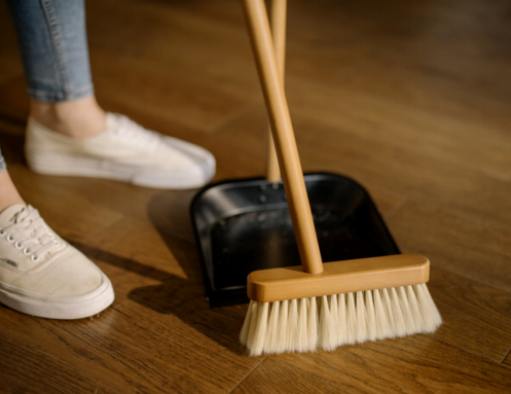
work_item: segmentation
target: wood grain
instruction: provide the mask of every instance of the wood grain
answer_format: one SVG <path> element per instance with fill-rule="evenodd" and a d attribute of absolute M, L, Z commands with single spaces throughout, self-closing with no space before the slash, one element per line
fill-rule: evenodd
<path fill-rule="evenodd" d="M 289 1 L 286 88 L 305 170 L 326 170 L 350 175 L 368 188 L 403 251 L 428 255 L 431 261 L 430 289 L 446 322 L 436 333 L 341 348 L 337 351 L 248 358 L 236 341 L 245 311 L 244 306 L 209 309 L 203 296 L 202 277 L 187 208 L 194 192 L 150 190 L 103 180 L 39 176 L 26 169 L 22 148 L 27 99 L 15 37 L 4 3 L 0 3 L 0 143 L 13 177 L 27 201 L 36 206 L 55 229 L 97 263 L 113 281 L 117 297 L 114 306 L 98 317 L 76 322 L 55 322 L 27 317 L 0 307 L 0 392 L 68 393 L 171 392 L 196 393 L 402 392 L 489 393 L 510 392 L 511 382 L 511 145 L 509 104 L 511 100 L 510 14 L 508 1 L 421 2 L 333 1 Z M 204 145 L 216 155 L 219 179 L 264 175 L 267 122 L 240 3 L 224 1 L 124 1 L 87 2 L 90 48 L 96 89 L 100 102 L 110 110 L 123 112 L 151 128 Z"/>

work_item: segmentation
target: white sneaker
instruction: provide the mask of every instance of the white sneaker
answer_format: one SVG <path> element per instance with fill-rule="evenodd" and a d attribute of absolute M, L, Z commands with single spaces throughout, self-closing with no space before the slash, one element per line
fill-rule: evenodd
<path fill-rule="evenodd" d="M 114 300 L 114 293 L 110 281 L 89 259 L 58 236 L 44 221 L 35 209 L 28 205 L 18 204 L 9 207 L 0 213 L 0 302 L 11 308 L 24 313 L 41 317 L 57 319 L 77 319 L 95 315 L 111 305 Z"/>
<path fill-rule="evenodd" d="M 27 161 L 32 170 L 42 174 L 96 177 L 113 179 L 132 183 L 141 186 L 176 189 L 195 188 L 205 185 L 215 174 L 215 160 L 212 154 L 205 149 L 178 139 L 162 135 L 144 128 L 122 115 L 107 113 L 107 130 L 88 139 L 74 139 L 50 130 L 33 119 L 28 121 L 25 150 Z"/>

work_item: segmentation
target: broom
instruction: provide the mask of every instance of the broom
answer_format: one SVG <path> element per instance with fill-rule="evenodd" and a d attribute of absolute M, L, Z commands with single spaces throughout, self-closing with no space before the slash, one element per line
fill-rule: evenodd
<path fill-rule="evenodd" d="M 285 55 L 286 33 L 287 5 L 287 0 L 271 0 L 271 27 L 276 65 L 277 67 L 282 88 L 284 90 L 285 70 Z M 266 178 L 271 183 L 276 183 L 281 181 L 281 176 L 275 147 L 270 126 L 268 134 Z"/>
<path fill-rule="evenodd" d="M 416 255 L 397 255 L 322 263 L 320 252 L 287 103 L 278 72 L 264 0 L 244 0 L 244 6 L 270 120 L 278 158 L 301 260 L 301 266 L 254 271 L 248 277 L 247 289 L 250 302 L 240 336 L 241 343 L 246 346 L 250 355 L 256 356 L 264 353 L 299 352 L 311 351 L 319 349 L 332 350 L 341 345 L 414 334 L 433 332 L 441 323 L 441 317 L 430 295 L 426 283 L 429 279 L 430 262 L 427 257 Z"/>

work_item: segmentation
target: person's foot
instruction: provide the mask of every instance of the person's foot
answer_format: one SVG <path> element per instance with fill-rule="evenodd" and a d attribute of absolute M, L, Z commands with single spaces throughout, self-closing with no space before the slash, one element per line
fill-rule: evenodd
<path fill-rule="evenodd" d="M 0 212 L 0 303 L 20 312 L 39 317 L 58 319 L 76 319 L 88 317 L 97 314 L 107 308 L 114 300 L 114 291 L 109 280 L 94 263 L 56 234 L 44 221 L 35 209 L 28 205 L 15 204 Z"/>
<path fill-rule="evenodd" d="M 96 177 L 113 179 L 132 183 L 140 186 L 175 189 L 194 188 L 204 186 L 215 174 L 215 160 L 212 154 L 205 149 L 178 139 L 162 135 L 144 128 L 122 115 L 109 113 L 106 116 L 106 130 L 92 137 L 84 138 L 73 138 L 53 131 L 32 118 L 28 121 L 25 150 L 27 161 L 32 170 L 40 174 Z"/>

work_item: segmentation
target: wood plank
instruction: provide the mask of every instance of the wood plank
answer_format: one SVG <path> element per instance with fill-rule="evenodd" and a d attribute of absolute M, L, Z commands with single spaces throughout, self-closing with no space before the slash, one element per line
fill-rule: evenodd
<path fill-rule="evenodd" d="M 509 393 L 510 377 L 510 369 L 502 367 L 475 357 L 468 357 L 458 349 L 440 344 L 433 346 L 427 339 L 416 337 L 413 342 L 407 341 L 406 346 L 399 346 L 399 340 L 385 346 L 376 344 L 365 345 L 361 348 L 351 347 L 331 353 L 322 353 L 311 355 L 285 355 L 268 358 L 246 379 L 233 391 L 237 393 L 264 393 L 271 391 L 276 393 L 297 392 L 317 393 L 356 392 L 372 393 L 403 392 L 445 392 L 468 393 Z M 416 353 L 407 353 L 410 348 L 416 348 Z"/>
<path fill-rule="evenodd" d="M 505 219 L 487 212 L 480 212 L 476 209 L 461 208 L 456 202 L 433 202 L 429 196 L 416 196 L 413 201 L 407 202 L 389 221 L 391 227 L 404 250 L 414 250 L 418 252 L 430 254 L 434 267 L 439 265 L 443 268 L 456 272 L 463 276 L 507 290 L 511 290 L 510 284 L 511 274 L 509 270 L 511 236 Z M 433 223 L 431 217 L 435 218 Z"/>
<path fill-rule="evenodd" d="M 503 361 L 503 364 L 507 366 L 511 367 L 511 348 L 510 350 Z"/>
<path fill-rule="evenodd" d="M 0 25 L 0 59 L 2 59 L 2 63 L 0 67 L 0 86 L 5 82 L 22 75 L 22 69 L 20 57 L 18 56 L 18 52 L 16 36 L 6 3 L 5 1 L 0 4 L 0 19 L 2 22 Z"/>

